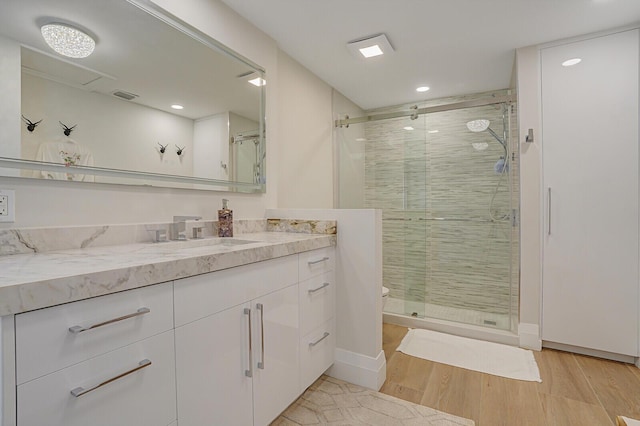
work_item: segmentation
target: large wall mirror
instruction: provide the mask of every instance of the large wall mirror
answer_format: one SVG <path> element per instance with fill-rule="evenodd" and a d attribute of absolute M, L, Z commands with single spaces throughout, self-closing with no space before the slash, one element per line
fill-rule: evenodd
<path fill-rule="evenodd" d="M 0 20 L 0 116 L 0 174 L 7 176 L 20 176 L 25 178 L 114 183 L 252 192 L 263 192 L 266 180 L 264 110 L 265 77 L 263 69 L 166 13 L 147 0 L 1 0 Z M 95 50 L 84 58 L 68 57 L 84 55 L 76 46 L 70 52 L 58 53 L 47 43 L 57 43 L 56 50 L 65 49 L 70 37 L 77 42 L 77 29 L 95 41 Z M 53 23 L 64 25 L 50 29 L 53 41 L 45 42 L 42 27 Z"/>

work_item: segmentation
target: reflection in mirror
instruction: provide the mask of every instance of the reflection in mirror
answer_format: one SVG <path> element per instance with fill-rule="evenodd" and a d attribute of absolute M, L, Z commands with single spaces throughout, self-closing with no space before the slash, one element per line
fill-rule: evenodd
<path fill-rule="evenodd" d="M 0 54 L 10 59 L 17 57 L 19 68 L 6 67 L 0 71 L 4 92 L 11 92 L 12 82 L 19 82 L 19 115 L 0 119 L 0 126 L 21 126 L 20 138 L 4 137 L 0 148 L 0 167 L 18 167 L 22 177 L 91 182 L 125 183 L 210 189 L 262 191 L 265 183 L 264 98 L 264 70 L 236 54 L 232 57 L 228 49 L 142 0 L 3 0 L 0 22 Z M 95 51 L 84 59 L 73 59 L 54 52 L 41 36 L 40 26 L 58 21 L 78 29 L 95 40 Z M 15 97 L 8 96 L 0 102 L 16 102 Z M 15 171 L 3 168 L 3 174 L 15 175 Z"/>

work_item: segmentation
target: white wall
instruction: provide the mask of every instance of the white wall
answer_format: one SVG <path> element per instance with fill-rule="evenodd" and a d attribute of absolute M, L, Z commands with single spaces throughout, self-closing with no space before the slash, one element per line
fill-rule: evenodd
<path fill-rule="evenodd" d="M 40 143 L 65 140 L 59 120 L 68 126 L 78 125 L 71 134 L 71 138 L 88 149 L 93 154 L 94 166 L 100 167 L 190 176 L 193 171 L 194 150 L 193 145 L 193 120 L 105 95 L 80 89 L 23 73 L 22 78 L 22 112 L 33 121 L 43 120 L 34 132 L 28 132 L 25 125 L 21 125 L 22 159 L 35 160 Z M 186 148 L 180 158 L 176 153 L 176 145 Z M 159 143 L 167 146 L 164 155 L 159 152 Z M 96 177 L 96 181 L 104 181 L 104 177 Z"/>
<path fill-rule="evenodd" d="M 280 148 L 278 158 L 279 169 L 278 208 L 333 208 L 333 160 L 332 137 L 333 130 L 332 115 L 332 88 L 307 70 L 283 52 L 278 53 L 279 86 L 278 127 Z M 268 166 L 269 172 L 274 170 Z"/>

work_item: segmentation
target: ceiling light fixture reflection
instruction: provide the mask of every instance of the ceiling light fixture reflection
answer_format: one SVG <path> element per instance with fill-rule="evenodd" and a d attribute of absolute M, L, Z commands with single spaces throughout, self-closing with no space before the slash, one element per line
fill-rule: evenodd
<path fill-rule="evenodd" d="M 575 65 L 581 62 L 583 60 L 580 58 L 573 58 L 562 62 L 562 66 L 567 67 Z"/>
<path fill-rule="evenodd" d="M 439 130 L 430 130 L 426 133 L 432 134 L 439 133 Z"/>
<path fill-rule="evenodd" d="M 355 141 L 360 142 L 367 141 L 367 139 L 365 138 L 356 138 Z"/>
<path fill-rule="evenodd" d="M 415 89 L 417 90 L 415 91 L 420 92 L 425 92 L 429 90 L 430 90 L 430 88 L 426 86 L 422 86 Z"/>
<path fill-rule="evenodd" d="M 479 142 L 477 143 L 472 143 L 472 147 L 476 150 L 478 151 L 482 151 L 488 148 L 488 143 L 483 142 Z"/>
<path fill-rule="evenodd" d="M 41 32 L 46 43 L 57 53 L 64 56 L 77 59 L 87 57 L 95 50 L 95 42 L 93 38 L 84 32 L 67 24 L 55 23 L 42 25 Z"/>
<path fill-rule="evenodd" d="M 171 108 L 178 110 L 180 110 L 184 109 L 184 106 L 178 104 L 175 104 L 171 105 Z"/>
<path fill-rule="evenodd" d="M 247 81 L 257 87 L 258 87 L 266 85 L 266 80 L 260 77 L 258 77 Z"/>
<path fill-rule="evenodd" d="M 402 129 L 409 131 L 415 130 L 414 129 L 414 128 L 410 126 L 407 126 Z"/>

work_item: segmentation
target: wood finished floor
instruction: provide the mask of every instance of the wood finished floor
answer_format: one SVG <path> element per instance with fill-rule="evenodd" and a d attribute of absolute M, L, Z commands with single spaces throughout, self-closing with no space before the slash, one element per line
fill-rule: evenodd
<path fill-rule="evenodd" d="M 395 350 L 408 330 L 404 327 L 384 323 L 383 334 L 383 347 L 387 361 L 387 379 L 380 392 L 456 415 L 475 420 L 476 426 L 523 425 L 563 426 L 567 425 L 586 426 L 615 425 L 615 417 L 619 415 L 640 420 L 640 369 L 632 365 L 547 349 L 534 353 L 543 383 L 518 381 L 467 370 L 409 356 Z"/>

